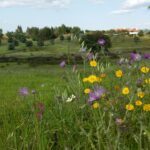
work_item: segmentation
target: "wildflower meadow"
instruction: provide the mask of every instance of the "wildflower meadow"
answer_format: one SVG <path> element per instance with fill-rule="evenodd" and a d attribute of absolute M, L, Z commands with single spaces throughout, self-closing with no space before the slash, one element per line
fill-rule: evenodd
<path fill-rule="evenodd" d="M 113 150 L 117 149 L 128 150 L 146 150 L 150 149 L 150 123 L 149 119 L 150 111 L 150 67 L 149 59 L 145 59 L 145 57 L 140 55 L 140 61 L 136 53 L 132 53 L 129 57 L 115 61 L 105 60 L 98 60 L 94 55 L 84 61 L 84 65 L 80 65 L 72 66 L 63 61 L 58 66 L 46 66 L 37 68 L 29 69 L 26 65 L 18 67 L 14 64 L 1 72 L 0 76 L 5 79 L 1 82 L 1 98 L 4 100 L 1 102 L 0 141 L 0 149 L 31 149 L 35 150 L 58 149 L 108 149 Z M 28 73 L 24 74 L 28 69 Z M 10 91 L 6 91 L 7 87 Z"/>

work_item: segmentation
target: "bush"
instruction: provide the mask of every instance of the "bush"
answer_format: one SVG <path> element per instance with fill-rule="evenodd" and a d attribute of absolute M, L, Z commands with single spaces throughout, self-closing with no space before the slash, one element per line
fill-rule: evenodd
<path fill-rule="evenodd" d="M 44 41 L 40 40 L 38 41 L 37 42 L 37 46 L 42 47 L 40 46 L 44 46 Z"/>
<path fill-rule="evenodd" d="M 64 36 L 63 35 L 59 35 L 61 36 L 59 37 L 62 42 L 64 40 Z"/>
<path fill-rule="evenodd" d="M 9 43 L 8 46 L 8 50 L 15 50 L 15 44 L 13 43 Z"/>
<path fill-rule="evenodd" d="M 108 53 L 108 48 L 111 48 L 112 44 L 110 39 L 109 36 L 105 35 L 101 32 L 90 32 L 84 35 L 82 35 L 80 42 L 80 44 L 83 44 L 84 42 L 84 47 L 88 48 L 86 49 L 91 49 L 91 51 L 95 53 L 96 52 L 100 52 L 102 48 L 103 47 L 106 53 L 107 51 Z M 105 42 L 106 43 L 102 46 L 101 47 L 99 43 L 98 45 L 98 41 L 99 39 L 103 39 Z"/>
<path fill-rule="evenodd" d="M 29 41 L 26 41 L 26 46 L 28 47 L 32 47 L 33 46 L 33 42 L 31 40 L 27 40 Z"/>
<path fill-rule="evenodd" d="M 67 39 L 68 42 L 72 41 L 71 40 L 71 36 L 68 36 Z"/>
<path fill-rule="evenodd" d="M 14 40 L 14 42 L 13 42 L 15 46 L 19 46 L 19 41 L 18 40 Z"/>

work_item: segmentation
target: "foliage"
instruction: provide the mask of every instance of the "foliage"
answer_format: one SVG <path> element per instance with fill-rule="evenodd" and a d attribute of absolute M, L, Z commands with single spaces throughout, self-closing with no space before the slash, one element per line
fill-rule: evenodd
<path fill-rule="evenodd" d="M 108 51 L 108 48 L 111 48 L 112 44 L 111 45 L 111 41 L 109 37 L 110 36 L 105 35 L 101 32 L 96 32 L 96 31 L 94 32 L 90 32 L 82 36 L 80 42 L 81 44 L 84 43 L 84 47 L 87 47 L 87 49 L 91 49 L 92 52 L 101 52 L 99 51 L 103 48 L 98 44 L 98 40 L 100 39 L 104 39 L 106 43 L 105 42 L 104 49 L 106 51 Z"/>
<path fill-rule="evenodd" d="M 28 47 L 32 47 L 33 46 L 33 42 L 31 40 L 27 40 L 26 43 L 27 48 Z"/>
<path fill-rule="evenodd" d="M 8 45 L 8 50 L 15 50 L 15 46 L 14 42 L 10 43 Z"/>

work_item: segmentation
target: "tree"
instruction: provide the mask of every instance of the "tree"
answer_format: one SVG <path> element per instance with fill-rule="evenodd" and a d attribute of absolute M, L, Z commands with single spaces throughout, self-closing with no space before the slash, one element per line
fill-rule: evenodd
<path fill-rule="evenodd" d="M 37 41 L 39 37 L 39 28 L 35 27 L 30 28 L 28 27 L 26 31 L 28 37 L 35 41 Z"/>
<path fill-rule="evenodd" d="M 138 34 L 138 36 L 142 37 L 143 35 L 144 37 L 144 33 L 143 30 L 140 30 Z"/>
<path fill-rule="evenodd" d="M 84 47 L 88 48 L 86 49 L 91 49 L 92 52 L 97 53 L 95 52 L 100 52 L 102 49 L 103 47 L 104 51 L 104 52 L 108 52 L 108 47 L 109 49 L 112 45 L 111 41 L 109 37 L 109 36 L 102 34 L 102 32 L 96 31 L 94 32 L 90 32 L 86 34 L 81 37 L 80 43 L 84 45 Z M 99 40 L 103 40 L 104 41 L 104 45 L 102 47 L 98 42 Z"/>
<path fill-rule="evenodd" d="M 134 41 L 137 45 L 140 41 L 140 38 L 136 36 L 134 37 Z"/>

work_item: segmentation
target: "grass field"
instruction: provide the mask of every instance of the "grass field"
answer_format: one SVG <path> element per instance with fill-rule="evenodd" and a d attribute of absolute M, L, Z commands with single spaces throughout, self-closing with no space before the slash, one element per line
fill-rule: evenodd
<path fill-rule="evenodd" d="M 50 41 L 45 42 L 45 46 L 43 47 L 38 47 L 36 46 L 36 42 L 34 42 L 34 46 L 30 48 L 27 48 L 22 42 L 17 48 L 16 46 L 16 50 L 8 50 L 8 46 L 6 41 L 3 41 L 2 45 L 0 47 L 0 55 L 3 56 L 12 56 L 21 57 L 40 56 L 55 56 L 55 55 L 59 56 L 65 54 L 75 53 L 76 54 L 80 54 L 80 46 L 78 41 L 77 40 L 73 40 L 70 42 L 66 41 L 60 41 L 58 38 L 55 42 L 55 44 L 51 44 Z M 137 43 L 134 42 L 133 37 L 115 36 L 113 37 L 111 37 L 112 43 L 112 48 L 109 50 L 112 52 L 116 52 L 114 53 L 121 54 L 128 53 L 134 50 L 136 50 L 140 52 L 148 52 L 150 48 L 150 37 L 147 36 L 141 37 L 139 42 Z"/>
<path fill-rule="evenodd" d="M 53 150 L 61 149 L 70 150 L 83 149 L 88 150 L 92 149 L 117 150 L 150 150 L 150 127 L 149 112 L 142 111 L 142 106 L 135 106 L 135 110 L 131 111 L 125 110 L 125 105 L 129 103 L 134 104 L 137 99 L 136 95 L 137 89 L 136 83 L 137 79 L 141 78 L 145 79 L 149 77 L 150 73 L 143 75 L 140 71 L 140 67 L 145 66 L 150 66 L 149 60 L 134 65 L 130 68 L 127 66 L 118 66 L 114 63 L 110 62 L 105 65 L 101 61 L 96 69 L 91 68 L 88 64 L 82 66 L 78 66 L 77 72 L 72 72 L 72 66 L 68 66 L 65 68 L 61 68 L 57 65 L 52 66 L 50 65 L 46 65 L 34 67 L 29 66 L 26 64 L 18 65 L 14 63 L 10 64 L 0 64 L 0 100 L 1 98 L 0 105 L 0 150 L 46 150 L 55 149 Z M 107 75 L 99 85 L 104 87 L 109 91 L 106 97 L 102 98 L 100 101 L 100 107 L 95 108 L 87 103 L 88 95 L 84 95 L 84 88 L 93 88 L 94 84 L 85 83 L 81 82 L 83 78 L 91 74 L 99 75 L 104 72 Z M 150 92 L 150 85 L 145 85 L 141 88 L 145 93 L 145 97 L 142 99 L 143 105 L 149 103 Z M 130 95 L 122 95 L 120 89 L 114 89 L 115 85 L 121 88 L 128 86 L 130 90 Z M 19 89 L 26 86 L 30 92 L 27 96 L 21 96 L 19 93 Z M 124 72 L 124 77 L 120 79 L 115 77 L 115 71 L 121 68 Z M 75 100 L 67 104 L 66 99 L 73 94 L 76 96 Z M 33 90 L 37 91 L 34 93 L 31 92 Z M 120 119 L 117 123 L 116 119 Z M 40 114 L 39 111 L 43 111 Z"/>

